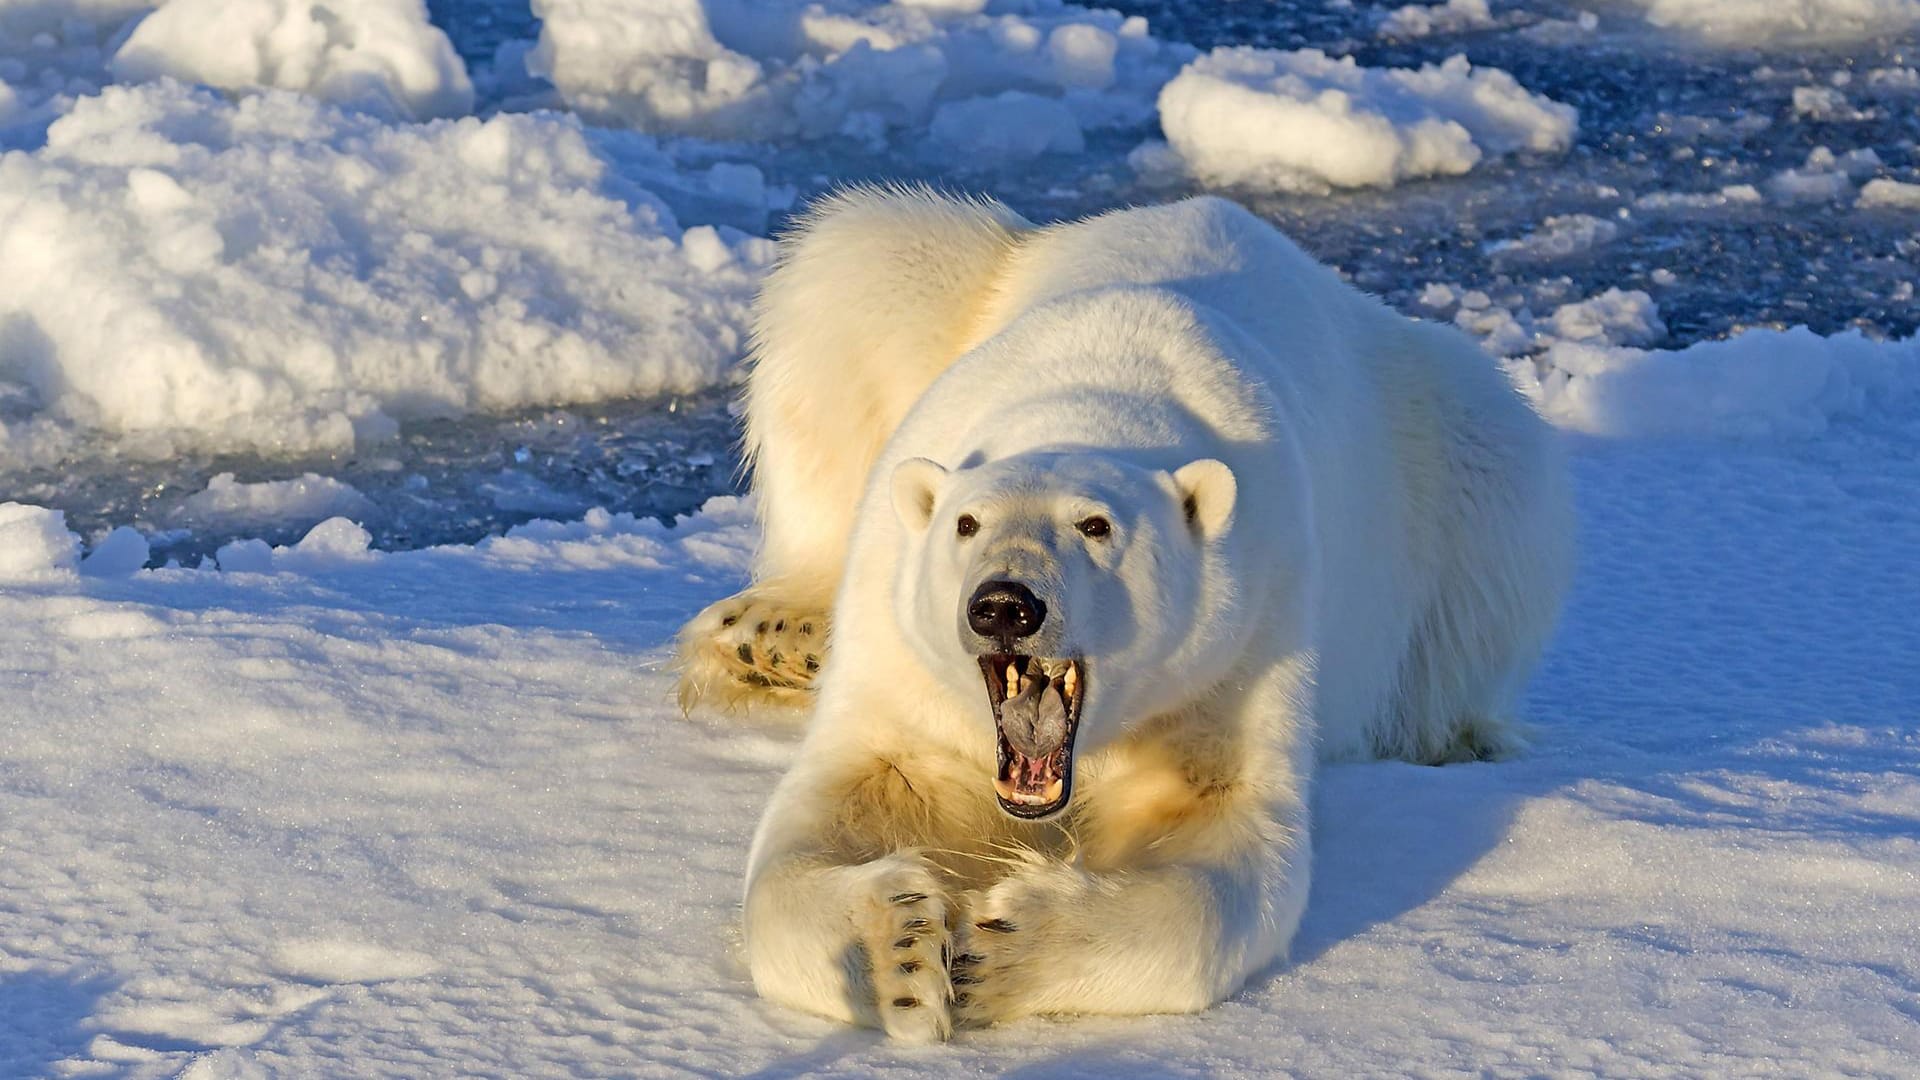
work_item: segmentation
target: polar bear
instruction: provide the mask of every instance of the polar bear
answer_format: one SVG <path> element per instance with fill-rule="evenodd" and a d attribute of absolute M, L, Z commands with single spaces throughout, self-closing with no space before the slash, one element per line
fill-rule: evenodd
<path fill-rule="evenodd" d="M 744 902 L 745 953 L 756 989 L 776 1002 L 920 1041 L 1028 1014 L 1193 1011 L 1215 1004 L 1285 952 L 1309 895 L 1310 787 L 1316 760 L 1385 757 L 1435 763 L 1501 755 L 1520 744 L 1509 710 L 1556 619 L 1571 564 L 1569 499 L 1555 439 L 1480 348 L 1451 328 L 1413 322 L 1349 287 L 1267 224 L 1231 202 L 1208 197 L 1037 228 L 998 204 L 915 189 L 859 188 L 824 199 L 787 236 L 758 302 L 754 362 L 745 389 L 746 431 L 764 537 L 751 586 L 696 616 L 680 636 L 683 701 L 804 704 L 812 713 L 797 759 L 772 796 L 751 847 Z"/>

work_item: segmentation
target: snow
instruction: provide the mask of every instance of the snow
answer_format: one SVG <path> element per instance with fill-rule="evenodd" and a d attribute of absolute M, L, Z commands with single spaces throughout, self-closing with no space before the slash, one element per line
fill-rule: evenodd
<path fill-rule="evenodd" d="M 1141 123 L 1151 115 L 1153 95 L 1193 50 L 1152 38 L 1145 20 L 1049 0 L 1016 0 L 987 7 L 982 2 L 818 4 L 789 0 L 533 0 L 541 25 L 539 43 L 526 59 L 530 71 L 552 82 L 570 108 L 603 122 L 717 138 L 809 140 L 840 136 L 883 146 L 895 138 L 910 146 L 923 140 L 938 107 L 993 102 L 1009 92 L 1036 95 L 1058 103 L 1043 118 L 1051 130 L 1065 109 L 1080 131 Z"/>
<path fill-rule="evenodd" d="M 1389 763 L 1333 767 L 1317 786 L 1315 894 L 1292 960 L 1202 1016 L 1021 1023 L 934 1049 L 902 1048 L 759 1002 L 732 951 L 740 864 L 757 809 L 799 737 L 776 717 L 680 717 L 662 664 L 678 620 L 740 582 L 754 538 L 748 507 L 726 499 L 674 530 L 604 512 L 480 544 L 316 562 L 243 573 L 151 569 L 123 578 L 57 577 L 0 594 L 0 748 L 1 999 L 13 1003 L 0 1072 L 120 1075 L 630 1075 L 689 1069 L 708 1075 L 1209 1074 L 1369 1075 L 1416 1060 L 1436 1075 L 1898 1074 L 1912 1057 L 1916 944 L 1901 928 L 1920 897 L 1920 744 L 1910 727 L 1917 585 L 1907 569 L 1920 512 L 1905 495 L 1920 477 L 1891 430 L 1865 428 L 1748 449 L 1600 441 L 1575 446 L 1586 556 L 1565 628 L 1530 696 L 1537 750 L 1516 762 L 1431 769 Z"/>
<path fill-rule="evenodd" d="M 1764 46 L 1790 44 L 1836 44 L 1903 32 L 1920 23 L 1920 0 L 1636 0 L 1645 7 L 1645 18 L 1655 26 L 1687 31 L 1715 44 L 1731 46 Z"/>
<path fill-rule="evenodd" d="M 1461 55 L 1416 69 L 1361 67 L 1351 57 L 1335 58 L 1313 48 L 1288 52 L 1237 46 L 1219 48 L 1188 65 L 1159 95 L 1159 112 L 1167 141 L 1192 176 L 1205 184 L 1266 191 L 1321 193 L 1333 188 L 1387 187 L 1408 178 L 1465 174 L 1484 158 L 1525 150 L 1547 153 L 1566 150 L 1578 125 L 1576 109 L 1525 91 L 1507 71 L 1472 65 Z"/>
<path fill-rule="evenodd" d="M 0 503 L 0 581 L 14 582 L 73 571 L 77 565 L 78 539 L 65 530 L 64 516 L 60 511 L 12 502 Z"/>
<path fill-rule="evenodd" d="M 547 115 L 510 115 L 403 126 L 274 90 L 235 101 L 167 81 L 85 97 L 49 128 L 43 149 L 0 157 L 0 337 L 30 360 L 1 370 L 41 406 L 32 422 L 0 427 L 0 447 L 62 446 L 43 430 L 52 423 L 137 437 L 135 451 L 160 458 L 182 447 L 341 453 L 393 436 L 398 419 L 696 389 L 726 381 L 744 344 L 746 305 L 770 245 L 728 230 L 682 231 L 663 201 L 629 184 L 617 184 L 575 120 Z"/>
<path fill-rule="evenodd" d="M 1834 421 L 1905 404 L 1920 386 L 1920 341 L 1874 342 L 1855 330 L 1825 338 L 1799 326 L 1785 331 L 1753 330 L 1726 340 L 1701 342 L 1670 352 L 1592 343 L 1590 334 L 1553 343 L 1536 363 L 1517 365 L 1522 386 L 1548 418 L 1569 430 L 1616 436 L 1703 436 L 1754 439 L 1809 438 L 1825 432 Z"/>
<path fill-rule="evenodd" d="M 410 120 L 464 115 L 473 109 L 474 91 L 464 65 L 443 32 L 429 23 L 424 0 L 170 0 L 138 23 L 110 61 L 111 72 L 121 80 L 150 80 L 165 76 L 227 89 L 277 87 Z"/>

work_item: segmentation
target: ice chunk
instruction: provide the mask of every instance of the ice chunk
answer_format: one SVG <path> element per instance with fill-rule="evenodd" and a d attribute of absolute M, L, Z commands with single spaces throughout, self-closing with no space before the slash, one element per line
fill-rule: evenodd
<path fill-rule="evenodd" d="M 124 576 L 142 569 L 150 557 L 150 544 L 140 532 L 128 526 L 119 526 L 110 531 L 86 556 L 80 565 L 81 573 L 93 576 Z"/>
<path fill-rule="evenodd" d="M 196 524 L 239 525 L 257 526 L 314 523 L 334 516 L 364 513 L 368 508 L 367 500 L 352 485 L 310 472 L 294 479 L 249 483 L 237 481 L 234 473 L 228 472 L 211 477 L 205 490 L 186 498 L 182 508 L 185 518 Z"/>
<path fill-rule="evenodd" d="M 1080 153 L 1085 147 L 1083 134 L 1071 111 L 1059 101 L 1018 91 L 1007 91 L 990 98 L 977 98 L 942 105 L 935 113 L 930 132 L 933 141 L 947 151 L 968 159 L 996 164 L 1012 164 L 1032 159 L 1047 153 Z"/>
<path fill-rule="evenodd" d="M 66 529 L 64 514 L 60 511 L 14 502 L 0 503 L 0 580 L 15 581 L 72 573 L 78 565 L 78 538 Z"/>
<path fill-rule="evenodd" d="M 227 572 L 269 573 L 273 568 L 273 549 L 264 541 L 257 539 L 245 539 L 231 542 L 220 547 L 214 555 L 220 571 Z"/>
<path fill-rule="evenodd" d="M 1494 27 L 1498 25 L 1491 13 L 1487 0 L 1447 0 L 1443 3 L 1428 5 L 1411 4 L 1400 7 L 1388 14 L 1380 25 L 1379 35 L 1386 38 L 1403 40 L 1423 37 L 1434 34 L 1449 34 Z"/>
<path fill-rule="evenodd" d="M 1920 340 L 1876 342 L 1854 330 L 1824 338 L 1802 326 L 1783 331 L 1752 330 L 1731 339 L 1702 342 L 1672 352 L 1570 342 L 1555 343 L 1538 361 L 1516 361 L 1513 367 L 1523 388 L 1554 423 L 1588 433 L 1619 436 L 1711 436 L 1757 438 L 1802 438 L 1820 434 L 1835 417 L 1858 415 L 1876 402 L 1889 403 L 1910 397 L 1920 382 Z"/>
<path fill-rule="evenodd" d="M 1521 150 L 1560 151 L 1569 146 L 1578 122 L 1574 108 L 1528 92 L 1503 70 L 1470 65 L 1463 55 L 1417 69 L 1361 68 L 1351 57 L 1335 59 L 1313 48 L 1291 52 L 1234 47 L 1217 49 L 1187 66 L 1160 94 L 1159 106 L 1164 133 L 1193 176 L 1205 183 L 1261 190 L 1319 193 L 1342 187 L 1387 187 L 1406 178 L 1466 173 L 1485 157 Z"/>
<path fill-rule="evenodd" d="M 923 138 L 939 106 L 1017 91 L 1056 101 L 1082 129 L 1144 124 L 1153 116 L 1153 96 L 1194 50 L 1151 37 L 1142 19 L 1048 0 L 1002 5 L 989 14 L 981 0 L 821 4 L 794 0 L 533 0 L 543 30 L 526 64 L 533 73 L 550 80 L 570 107 L 600 122 L 713 137 L 784 141 L 850 136 L 877 145 L 903 134 L 910 142 Z M 1055 113 L 1043 114 L 1050 134 L 1063 130 Z M 1019 132 L 1001 132 L 998 144 L 1020 144 Z"/>
<path fill-rule="evenodd" d="M 1538 260 L 1560 259 L 1583 253 L 1613 240 L 1619 233 L 1618 224 L 1587 214 L 1569 214 L 1549 217 L 1534 231 L 1518 239 L 1489 244 L 1487 250 L 1490 255 Z"/>
<path fill-rule="evenodd" d="M 1920 184 L 1903 182 L 1881 177 L 1863 184 L 1855 205 L 1862 208 L 1920 210 Z"/>
<path fill-rule="evenodd" d="M 446 35 L 430 22 L 423 0 L 171 0 L 138 24 L 110 62 L 113 74 L 122 80 L 150 80 L 165 76 L 228 89 L 278 87 L 404 119 L 456 116 L 472 111 L 475 92 L 463 64 Z"/>
<path fill-rule="evenodd" d="M 1920 23 L 1920 0 L 1641 0 L 1648 21 L 1657 26 L 1691 31 L 1707 41 L 1730 46 L 1823 43 L 1835 43 L 1895 35 Z"/>
<path fill-rule="evenodd" d="M 1599 295 L 1558 307 L 1547 321 L 1553 335 L 1563 340 L 1614 344 L 1643 345 L 1657 341 L 1667 333 L 1656 302 L 1645 291 L 1610 288 Z"/>

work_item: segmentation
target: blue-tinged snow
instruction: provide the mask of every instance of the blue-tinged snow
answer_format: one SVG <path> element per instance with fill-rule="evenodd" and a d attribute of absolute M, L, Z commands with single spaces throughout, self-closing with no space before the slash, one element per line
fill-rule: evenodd
<path fill-rule="evenodd" d="M 1913 0 L 1358 3 L 1118 0 L 1113 14 L 1051 0 L 547 1 L 417 0 L 0 0 L 0 1076 L 1339 1076 L 1914 1076 L 1920 1064 L 1920 554 L 1919 41 Z M 1031 1022 L 907 1050 L 757 1000 L 732 950 L 747 836 L 799 733 L 782 717 L 680 716 L 665 663 L 679 621 L 741 583 L 756 538 L 733 470 L 731 396 L 767 235 L 805 196 L 840 180 L 944 179 L 1044 220 L 1226 184 L 1368 291 L 1476 335 L 1570 442 L 1581 517 L 1581 570 L 1562 630 L 1529 694 L 1535 748 L 1519 761 L 1428 769 L 1387 763 L 1329 768 L 1317 789 L 1315 894 L 1292 959 L 1204 1016 Z M 1339 183 L 1312 131 L 1368 131 L 1377 139 Z"/>

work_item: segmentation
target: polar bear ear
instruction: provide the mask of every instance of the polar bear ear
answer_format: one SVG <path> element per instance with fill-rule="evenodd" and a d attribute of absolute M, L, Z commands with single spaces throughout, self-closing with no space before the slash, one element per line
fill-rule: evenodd
<path fill-rule="evenodd" d="M 1223 532 L 1230 525 L 1236 503 L 1237 481 L 1229 467 L 1216 459 L 1200 459 L 1178 469 L 1172 475 L 1188 523 L 1202 538 L 1212 538 Z"/>
<path fill-rule="evenodd" d="M 904 460 L 892 472 L 891 485 L 893 504 L 900 521 L 912 532 L 921 532 L 930 524 L 937 491 L 947 475 L 947 469 L 932 460 L 917 457 Z"/>

